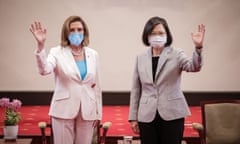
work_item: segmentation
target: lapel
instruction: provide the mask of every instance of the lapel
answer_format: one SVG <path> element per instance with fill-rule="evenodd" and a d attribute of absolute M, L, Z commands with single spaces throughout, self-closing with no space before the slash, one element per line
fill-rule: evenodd
<path fill-rule="evenodd" d="M 169 47 L 165 47 L 160 55 L 158 62 L 157 68 L 155 76 L 155 80 L 156 79 L 160 72 L 164 66 L 164 65 L 168 59 L 169 53 L 170 48 Z"/>
<path fill-rule="evenodd" d="M 147 75 L 151 81 L 152 82 L 153 82 L 152 69 L 152 51 L 150 47 L 147 51 L 147 53 L 146 53 L 144 61 L 146 62 L 146 66 L 145 64 L 146 68 L 145 69 L 147 74 Z"/>
<path fill-rule="evenodd" d="M 71 73 L 71 77 L 75 78 L 74 79 L 82 81 L 82 79 L 80 73 L 80 72 L 77 66 L 74 58 L 71 52 L 71 50 L 68 46 L 68 48 L 64 48 L 65 53 L 64 51 L 65 56 L 64 56 L 66 60 L 66 64 L 67 68 L 64 70 L 66 73 Z M 87 79 L 91 74 L 94 71 L 93 66 L 96 64 L 93 64 L 92 56 L 91 51 L 89 51 L 87 47 L 84 47 L 85 58 L 87 65 L 87 72 L 86 76 L 84 80 L 88 80 Z"/>
<path fill-rule="evenodd" d="M 72 75 L 69 75 L 75 79 L 81 80 L 81 77 L 77 66 L 74 58 L 71 52 L 71 48 L 69 47 L 63 49 L 64 51 L 64 56 L 65 54 L 64 58 L 66 61 L 64 62 L 66 62 L 65 66 L 67 67 L 63 68 L 66 74 L 69 73 Z"/>
<path fill-rule="evenodd" d="M 95 69 L 94 68 L 96 64 L 94 62 L 93 56 L 91 52 L 88 47 L 85 47 L 84 51 L 85 53 L 85 57 L 87 65 L 87 73 L 84 80 L 87 80 L 91 74 L 93 74 Z"/>

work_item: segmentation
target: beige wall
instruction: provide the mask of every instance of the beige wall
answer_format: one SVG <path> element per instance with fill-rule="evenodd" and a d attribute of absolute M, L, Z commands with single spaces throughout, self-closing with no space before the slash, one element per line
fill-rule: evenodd
<path fill-rule="evenodd" d="M 60 32 L 63 21 L 70 15 L 81 15 L 86 21 L 90 30 L 90 46 L 99 52 L 101 60 L 101 64 L 102 86 L 104 91 L 129 91 L 131 87 L 131 83 L 133 67 L 136 55 L 145 49 L 141 41 L 141 32 L 146 21 L 153 16 L 158 16 L 165 17 L 168 21 L 174 37 L 174 46 L 184 49 L 189 56 L 193 53 L 193 45 L 189 34 L 197 28 L 197 24 L 204 23 L 207 28 L 204 55 L 205 58 L 203 70 L 199 73 L 184 73 L 182 85 L 183 90 L 188 91 L 240 91 L 240 35 L 240 0 L 166 0 L 168 1 L 160 0 L 37 0 L 0 0 L 0 31 L 1 35 L 0 42 L 0 91 L 10 90 L 14 91 L 18 90 L 26 91 L 39 91 L 52 90 L 54 86 L 53 75 L 42 77 L 37 72 L 33 53 L 37 44 L 29 31 L 30 24 L 34 21 L 41 21 L 47 29 L 47 36 L 46 47 L 48 51 L 50 47 L 58 45 L 60 38 Z"/>

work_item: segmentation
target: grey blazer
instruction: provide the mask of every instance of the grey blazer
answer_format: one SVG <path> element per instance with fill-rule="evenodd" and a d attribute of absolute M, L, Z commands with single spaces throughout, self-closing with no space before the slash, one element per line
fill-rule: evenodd
<path fill-rule="evenodd" d="M 153 81 L 152 70 L 152 52 L 151 47 L 144 53 L 137 56 L 133 77 L 133 83 L 131 91 L 130 102 L 129 121 L 136 120 L 142 122 L 151 122 L 154 118 L 157 111 L 164 120 L 172 120 L 185 117 L 191 114 L 187 103 L 181 89 L 181 75 L 182 71 L 192 72 L 196 72 L 200 71 L 202 64 L 202 56 L 195 51 L 194 50 L 192 58 L 187 57 L 184 53 L 183 50 L 171 47 L 166 47 L 162 52 L 159 59 L 155 77 L 155 82 Z"/>

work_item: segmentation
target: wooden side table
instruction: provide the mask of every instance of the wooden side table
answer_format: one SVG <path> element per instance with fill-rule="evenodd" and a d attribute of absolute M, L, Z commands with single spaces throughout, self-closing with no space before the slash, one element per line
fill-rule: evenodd
<path fill-rule="evenodd" d="M 18 139 L 15 141 L 5 141 L 4 139 L 0 139 L 0 144 L 31 144 L 32 140 L 32 139 L 27 138 L 25 139 Z"/>

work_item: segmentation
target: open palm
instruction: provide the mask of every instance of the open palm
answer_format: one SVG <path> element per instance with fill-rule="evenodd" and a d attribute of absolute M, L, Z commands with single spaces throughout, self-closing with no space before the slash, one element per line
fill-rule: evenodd
<path fill-rule="evenodd" d="M 199 25 L 198 26 L 198 31 L 193 33 L 191 33 L 192 38 L 193 42 L 197 48 L 198 47 L 203 46 L 203 44 L 205 33 L 205 25 L 201 24 Z"/>
<path fill-rule="evenodd" d="M 46 39 L 46 29 L 42 28 L 41 23 L 39 22 L 33 22 L 35 23 L 31 24 L 30 30 L 37 41 L 39 45 L 40 44 L 43 45 Z"/>

